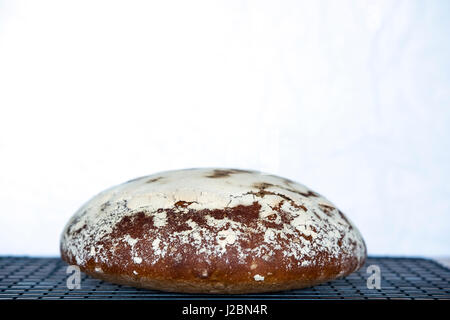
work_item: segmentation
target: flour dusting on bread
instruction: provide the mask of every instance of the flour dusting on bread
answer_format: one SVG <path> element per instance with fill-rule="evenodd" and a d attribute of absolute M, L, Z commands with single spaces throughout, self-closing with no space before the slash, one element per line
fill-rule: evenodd
<path fill-rule="evenodd" d="M 231 265 L 239 265 L 247 269 L 253 281 L 262 282 L 271 275 L 261 274 L 262 269 L 250 269 L 251 261 L 272 261 L 283 257 L 279 267 L 289 270 L 325 265 L 331 260 L 356 259 L 358 266 L 362 264 L 366 256 L 366 248 L 359 231 L 331 202 L 303 185 L 281 177 L 248 170 L 207 168 L 169 171 L 139 178 L 114 187 L 100 193 L 81 207 L 67 225 L 61 237 L 61 249 L 68 258 L 83 267 L 89 262 L 103 267 L 116 260 L 140 273 L 139 266 L 154 265 L 161 261 L 187 261 L 184 252 L 190 253 L 189 261 L 204 265 L 199 277 L 210 274 L 209 269 L 221 257 Z M 129 251 L 130 259 L 123 259 L 125 249 Z"/>

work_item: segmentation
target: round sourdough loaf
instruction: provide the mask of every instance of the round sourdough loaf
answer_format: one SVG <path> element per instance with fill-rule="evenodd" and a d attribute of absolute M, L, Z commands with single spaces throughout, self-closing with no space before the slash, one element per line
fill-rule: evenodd
<path fill-rule="evenodd" d="M 314 285 L 347 275 L 361 267 L 365 263 L 366 251 L 365 244 L 357 228 L 328 200 L 300 184 L 285 178 L 248 170 L 213 168 L 204 168 L 163 172 L 135 179 L 102 192 L 86 203 L 69 221 L 61 237 L 61 256 L 67 263 L 78 266 L 87 274 L 110 282 L 165 291 L 199 293 L 249 293 L 275 291 L 300 288 Z"/>

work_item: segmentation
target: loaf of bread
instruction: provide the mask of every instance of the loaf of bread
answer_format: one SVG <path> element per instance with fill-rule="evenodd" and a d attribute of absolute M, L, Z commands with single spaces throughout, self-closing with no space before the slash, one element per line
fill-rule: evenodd
<path fill-rule="evenodd" d="M 288 179 L 255 171 L 215 168 L 200 168 L 164 172 L 135 179 L 102 192 L 89 201 L 71 218 L 62 234 L 60 246 L 62 259 L 72 265 L 77 265 L 86 273 L 96 278 L 115 283 L 165 291 L 195 293 L 251 293 L 276 291 L 301 288 L 311 286 L 345 276 L 360 268 L 364 264 L 366 256 L 366 246 L 358 230 L 341 211 L 323 197 L 300 184 Z"/>

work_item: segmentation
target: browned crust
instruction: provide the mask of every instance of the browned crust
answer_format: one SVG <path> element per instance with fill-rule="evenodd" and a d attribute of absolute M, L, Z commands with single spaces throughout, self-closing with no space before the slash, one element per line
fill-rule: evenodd
<path fill-rule="evenodd" d="M 128 275 L 111 275 L 88 271 L 84 271 L 89 275 L 102 280 L 113 283 L 141 288 L 171 292 L 190 293 L 215 294 L 239 294 L 254 293 L 273 292 L 310 287 L 328 281 L 328 280 L 309 279 L 306 275 L 305 278 L 278 283 L 274 282 L 269 283 L 265 282 L 251 282 L 231 283 L 224 281 L 218 281 L 214 282 L 206 281 L 201 281 L 165 279 L 156 279 L 146 276 L 136 277 L 132 277 Z"/>
<path fill-rule="evenodd" d="M 360 262 L 355 258 L 351 258 L 344 261 L 333 260 L 325 266 L 316 266 L 300 268 L 291 272 L 287 272 L 266 264 L 259 268 L 259 272 L 266 275 L 264 281 L 256 281 L 250 276 L 246 268 L 229 267 L 230 272 L 223 272 L 224 265 L 218 265 L 216 270 L 204 278 L 198 271 L 205 265 L 198 263 L 189 267 L 179 268 L 167 261 L 151 267 L 147 266 L 137 268 L 133 266 L 127 267 L 119 261 L 114 266 L 96 263 L 93 258 L 85 265 L 80 266 L 80 270 L 91 276 L 108 282 L 148 289 L 185 293 L 224 294 L 235 294 L 272 292 L 295 289 L 299 289 L 312 286 L 346 276 L 357 270 L 365 263 L 365 259 Z M 62 259 L 72 265 L 77 265 L 75 259 L 68 257 L 65 252 L 61 251 Z M 101 268 L 101 272 L 95 270 Z M 134 273 L 138 269 L 138 275 Z"/>

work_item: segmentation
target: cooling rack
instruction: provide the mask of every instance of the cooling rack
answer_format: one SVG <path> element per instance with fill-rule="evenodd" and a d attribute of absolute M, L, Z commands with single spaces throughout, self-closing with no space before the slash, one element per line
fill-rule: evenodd
<path fill-rule="evenodd" d="M 224 300 L 231 299 L 254 300 L 378 300 L 450 300 L 450 270 L 432 260 L 419 258 L 369 257 L 365 266 L 358 271 L 344 278 L 310 288 L 263 294 L 227 295 L 207 295 L 170 293 L 152 290 L 139 289 L 131 287 L 111 284 L 90 277 L 81 273 L 81 289 L 67 289 L 67 280 L 70 275 L 66 273 L 67 264 L 58 258 L 4 257 L 0 257 L 0 300 L 21 299 L 38 299 L 42 300 L 67 299 L 84 300 L 82 299 L 111 300 Z M 379 289 L 372 289 L 368 287 L 367 283 L 371 273 L 366 272 L 369 265 L 377 265 L 380 269 L 381 281 Z"/>

